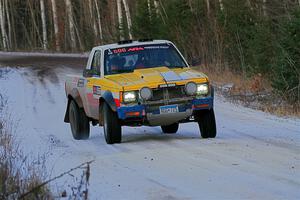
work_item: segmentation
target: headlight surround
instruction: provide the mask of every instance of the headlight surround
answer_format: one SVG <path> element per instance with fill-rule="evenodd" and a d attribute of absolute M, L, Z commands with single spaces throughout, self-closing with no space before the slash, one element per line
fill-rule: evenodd
<path fill-rule="evenodd" d="M 208 84 L 198 84 L 197 87 L 197 95 L 207 95 L 209 92 L 209 88 Z"/>
<path fill-rule="evenodd" d="M 195 95 L 197 92 L 197 84 L 193 82 L 190 82 L 185 85 L 185 90 L 187 94 L 193 96 L 191 95 Z"/>
<path fill-rule="evenodd" d="M 140 96 L 143 100 L 147 100 L 151 99 L 153 95 L 152 90 L 148 87 L 144 87 L 140 89 Z"/>
<path fill-rule="evenodd" d="M 125 103 L 135 102 L 137 100 L 137 96 L 135 91 L 127 91 L 129 92 L 124 92 L 123 95 L 123 99 Z"/>

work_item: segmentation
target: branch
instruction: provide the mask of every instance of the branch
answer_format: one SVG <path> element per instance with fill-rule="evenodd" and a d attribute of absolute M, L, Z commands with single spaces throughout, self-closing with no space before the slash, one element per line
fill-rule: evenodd
<path fill-rule="evenodd" d="M 69 173 L 78 169 L 85 165 L 89 166 L 93 161 L 94 163 L 94 160 L 93 160 L 83 163 L 76 167 L 72 168 L 69 170 L 59 175 L 44 182 L 33 188 L 27 192 L 23 194 L 22 194 L 17 198 L 19 199 L 23 199 L 28 195 L 34 191 L 42 187 L 51 182 L 64 176 Z"/>

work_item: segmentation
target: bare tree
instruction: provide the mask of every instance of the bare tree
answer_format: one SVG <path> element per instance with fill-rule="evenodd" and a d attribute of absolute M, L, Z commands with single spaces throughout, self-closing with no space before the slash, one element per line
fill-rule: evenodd
<path fill-rule="evenodd" d="M 117 0 L 117 7 L 118 19 L 118 23 L 120 38 L 120 40 L 124 40 L 124 35 L 123 22 L 122 9 L 121 0 Z"/>
<path fill-rule="evenodd" d="M 53 17 L 54 30 L 55 38 L 55 45 L 56 51 L 60 51 L 61 50 L 59 36 L 58 20 L 57 14 L 56 1 L 57 0 L 51 0 L 52 9 Z"/>
<path fill-rule="evenodd" d="M 103 43 L 103 34 L 101 21 L 101 17 L 99 8 L 97 0 L 94 0 L 96 8 L 97 16 L 97 20 L 99 32 L 100 38 L 100 42 Z"/>
<path fill-rule="evenodd" d="M 88 5 L 90 16 L 90 20 L 89 20 L 91 24 L 92 28 L 93 27 L 95 38 L 97 38 L 98 32 L 96 22 L 94 15 L 94 9 L 93 2 L 92 0 L 88 0 Z"/>
<path fill-rule="evenodd" d="M 127 19 L 127 23 L 129 35 L 130 40 L 131 39 L 133 38 L 132 35 L 131 29 L 132 27 L 132 22 L 129 8 L 128 4 L 126 0 L 122 0 L 124 6 L 126 18 Z"/>
<path fill-rule="evenodd" d="M 48 43 L 47 38 L 47 26 L 46 21 L 45 6 L 44 0 L 40 0 L 41 17 L 42 22 L 42 26 L 43 40 L 43 49 L 46 50 L 47 50 Z"/>
<path fill-rule="evenodd" d="M 1 0 L 0 3 L 0 24 L 1 28 L 2 42 L 4 50 L 7 50 L 8 47 L 7 42 L 7 36 L 5 22 L 5 15 L 4 13 L 5 9 L 4 11 L 3 1 Z"/>
<path fill-rule="evenodd" d="M 68 16 L 69 28 L 70 34 L 70 38 L 71 46 L 72 50 L 75 50 L 77 47 L 76 43 L 75 26 L 73 16 L 72 5 L 70 0 L 65 0 L 67 16 Z"/>

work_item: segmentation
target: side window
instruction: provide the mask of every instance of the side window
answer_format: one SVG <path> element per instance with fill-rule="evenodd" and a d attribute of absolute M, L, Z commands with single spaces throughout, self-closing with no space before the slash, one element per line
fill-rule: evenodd
<path fill-rule="evenodd" d="M 100 60 L 101 62 L 101 51 L 96 51 L 94 55 L 91 67 L 91 70 L 95 71 L 95 74 L 99 74 L 100 75 L 101 64 Z"/>

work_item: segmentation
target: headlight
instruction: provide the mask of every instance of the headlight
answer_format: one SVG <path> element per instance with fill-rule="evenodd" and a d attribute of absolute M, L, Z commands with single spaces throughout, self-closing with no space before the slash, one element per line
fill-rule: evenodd
<path fill-rule="evenodd" d="M 128 103 L 131 102 L 135 102 L 136 100 L 136 93 L 133 91 L 129 91 L 131 92 L 124 92 L 124 96 L 123 94 L 124 98 L 124 102 Z"/>
<path fill-rule="evenodd" d="M 185 89 L 187 94 L 190 95 L 195 95 L 197 92 L 197 87 L 196 83 L 192 82 L 190 82 L 186 84 Z"/>
<path fill-rule="evenodd" d="M 151 89 L 147 87 L 143 87 L 140 91 L 140 95 L 143 100 L 148 100 L 152 98 L 152 90 Z"/>
<path fill-rule="evenodd" d="M 207 95 L 209 91 L 209 88 L 207 84 L 201 84 L 197 85 L 197 94 L 200 95 Z"/>

